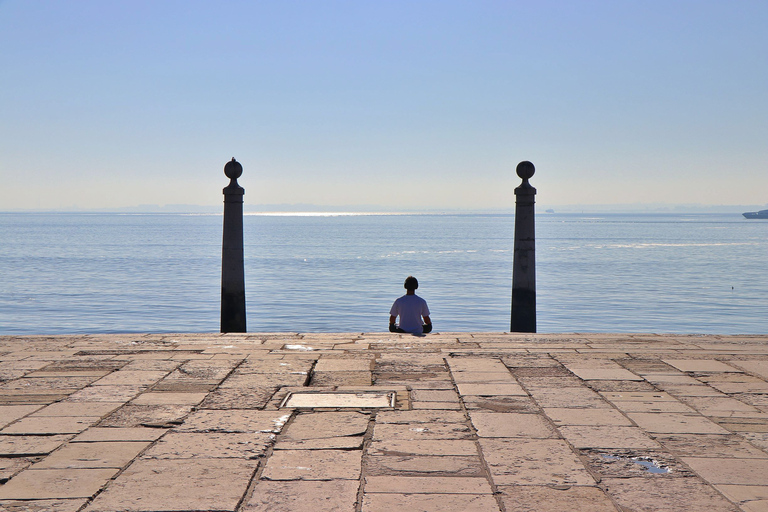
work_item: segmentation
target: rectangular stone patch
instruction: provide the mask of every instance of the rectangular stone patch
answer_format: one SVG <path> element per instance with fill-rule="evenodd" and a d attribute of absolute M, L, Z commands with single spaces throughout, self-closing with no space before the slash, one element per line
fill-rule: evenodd
<path fill-rule="evenodd" d="M 396 392 L 390 391 L 391 392 L 371 393 L 329 392 L 320 393 L 314 392 L 299 393 L 301 392 L 293 392 L 289 393 L 279 407 L 283 408 L 287 407 L 294 408 L 394 408 L 396 396 Z"/>

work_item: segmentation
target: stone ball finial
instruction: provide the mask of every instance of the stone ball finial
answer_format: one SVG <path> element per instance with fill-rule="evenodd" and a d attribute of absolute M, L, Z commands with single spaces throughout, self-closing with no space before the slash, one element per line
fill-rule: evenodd
<path fill-rule="evenodd" d="M 227 177 L 233 180 L 235 180 L 241 176 L 243 171 L 242 165 L 238 162 L 233 157 L 231 161 L 227 162 L 224 168 L 224 172 Z"/>
<path fill-rule="evenodd" d="M 522 179 L 526 181 L 530 179 L 535 173 L 535 168 L 533 164 L 529 161 L 522 161 L 517 165 L 516 170 L 518 176 Z"/>

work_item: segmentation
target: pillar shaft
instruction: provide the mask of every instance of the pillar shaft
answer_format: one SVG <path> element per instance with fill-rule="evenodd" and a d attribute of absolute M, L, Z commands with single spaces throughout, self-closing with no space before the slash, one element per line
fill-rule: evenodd
<path fill-rule="evenodd" d="M 224 201 L 223 235 L 222 248 L 221 314 L 221 332 L 246 332 L 245 282 L 244 273 L 243 228 L 243 201 L 244 189 L 237 184 L 235 177 L 229 185 L 223 189 Z"/>
<path fill-rule="evenodd" d="M 535 222 L 534 209 L 536 189 L 529 184 L 526 178 L 523 183 L 515 189 L 516 200 L 514 249 L 513 262 L 513 282 L 510 332 L 536 332 L 536 288 L 535 265 Z"/>

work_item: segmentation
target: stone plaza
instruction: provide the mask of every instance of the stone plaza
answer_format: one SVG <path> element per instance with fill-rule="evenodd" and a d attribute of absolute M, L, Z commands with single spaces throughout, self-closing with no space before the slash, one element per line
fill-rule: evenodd
<path fill-rule="evenodd" d="M 384 333 L 251 333 L 243 334 L 140 334 L 0 337 L 0 510 L 17 512 L 342 511 L 568 511 L 572 512 L 645 511 L 768 511 L 768 336 L 726 336 L 706 335 L 442 333 L 419 336 Z"/>

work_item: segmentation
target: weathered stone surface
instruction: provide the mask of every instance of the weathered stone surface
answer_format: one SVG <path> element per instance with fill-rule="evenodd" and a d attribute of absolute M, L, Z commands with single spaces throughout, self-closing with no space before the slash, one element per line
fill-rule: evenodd
<path fill-rule="evenodd" d="M 0 456 L 31 456 L 48 454 L 69 440 L 73 436 L 69 435 L 8 435 L 4 436 L 0 436 Z"/>
<path fill-rule="evenodd" d="M 641 381 L 644 379 L 627 370 L 620 368 L 577 368 L 569 367 L 570 370 L 580 378 L 584 380 L 618 380 Z"/>
<path fill-rule="evenodd" d="M 439 477 L 435 476 L 427 477 L 379 476 L 365 476 L 365 494 L 380 493 L 413 494 L 491 494 L 492 490 L 486 478 L 472 477 Z"/>
<path fill-rule="evenodd" d="M 88 402 L 95 402 L 93 401 L 124 403 L 127 402 L 140 393 L 146 387 L 134 385 L 116 385 L 114 386 L 100 385 L 98 386 L 90 386 L 80 390 L 70 395 L 66 400 L 75 402 L 79 401 Z"/>
<path fill-rule="evenodd" d="M 572 425 L 615 426 L 632 426 L 631 422 L 623 415 L 618 411 L 611 409 L 596 409 L 592 410 L 588 409 L 560 408 L 544 408 L 544 414 L 549 418 L 558 426 Z"/>
<path fill-rule="evenodd" d="M 563 407 L 578 408 L 597 408 L 601 407 L 606 408 L 610 406 L 597 393 L 585 387 L 567 387 L 559 388 L 555 387 L 551 388 L 547 387 L 528 387 L 528 390 L 539 405 L 545 408 L 559 408 Z"/>
<path fill-rule="evenodd" d="M 696 457 L 683 457 L 682 460 L 695 472 L 709 483 L 718 484 L 761 485 L 766 485 L 766 475 L 768 475 L 768 459 L 747 459 Z"/>
<path fill-rule="evenodd" d="M 768 458 L 768 453 L 747 442 L 742 436 L 731 434 L 727 435 L 711 434 L 684 434 L 659 435 L 655 439 L 663 444 L 666 449 L 682 457 L 693 457 L 704 455 L 708 457 L 757 458 Z"/>
<path fill-rule="evenodd" d="M 64 499 L 40 500 L 28 501 L 4 500 L 0 501 L 3 511 L 10 512 L 77 512 L 89 500 L 82 498 Z"/>
<path fill-rule="evenodd" d="M 314 370 L 317 373 L 337 371 L 350 372 L 369 372 L 373 370 L 374 366 L 374 359 L 367 358 L 363 359 L 331 358 L 332 357 L 323 356 L 317 361 Z"/>
<path fill-rule="evenodd" d="M 479 437 L 494 438 L 519 437 L 528 438 L 558 438 L 557 434 L 550 424 L 542 415 L 521 413 L 501 413 L 474 411 L 470 411 L 470 417 Z"/>
<path fill-rule="evenodd" d="M 697 415 L 688 415 L 668 413 L 628 413 L 629 418 L 647 432 L 654 433 L 666 433 L 670 434 L 677 433 L 708 434 L 728 434 L 729 432 L 703 416 Z"/>
<path fill-rule="evenodd" d="M 499 488 L 501 499 L 508 511 L 520 512 L 616 512 L 616 508 L 602 490 L 596 487 L 574 486 L 562 486 L 555 488 L 551 486 L 531 485 L 521 486 L 517 485 L 511 486 L 506 485 Z"/>
<path fill-rule="evenodd" d="M 203 433 L 169 432 L 144 453 L 143 458 L 168 459 L 211 458 L 234 458 L 255 459 L 261 457 L 272 442 L 273 436 L 267 433 Z"/>
<path fill-rule="evenodd" d="M 502 382 L 498 383 L 461 383 L 457 384 L 460 395 L 491 396 L 527 396 L 527 394 L 519 384 L 512 382 Z"/>
<path fill-rule="evenodd" d="M 360 478 L 362 451 L 322 450 L 282 450 L 273 452 L 272 456 L 268 459 L 262 478 L 268 480 L 326 480 L 341 479 L 356 480 Z"/>
<path fill-rule="evenodd" d="M 715 512 L 736 512 L 738 509 L 705 483 L 695 478 L 677 478 L 667 479 L 662 475 L 658 478 L 635 478 L 603 479 L 599 486 L 621 506 L 628 510 L 640 512 L 679 512 L 685 510 Z"/>
<path fill-rule="evenodd" d="M 465 407 L 469 410 L 477 409 L 492 412 L 541 412 L 539 407 L 530 397 L 516 396 L 490 397 L 484 397 L 466 396 L 462 397 Z"/>
<path fill-rule="evenodd" d="M 99 421 L 102 417 L 32 417 L 31 416 L 20 420 L 2 429 L 1 434 L 47 435 L 52 434 L 62 434 L 79 433 Z"/>
<path fill-rule="evenodd" d="M 653 440 L 639 428 L 635 427 L 615 426 L 564 426 L 557 429 L 575 448 L 606 448 L 629 449 L 638 448 L 660 450 L 660 445 Z"/>
<path fill-rule="evenodd" d="M 136 461 L 115 479 L 103 493 L 99 495 L 85 511 L 90 512 L 173 512 L 181 510 L 211 510 L 233 512 L 239 501 L 245 493 L 249 482 L 256 468 L 257 462 L 241 459 L 209 459 L 155 460 L 150 459 Z"/>
<path fill-rule="evenodd" d="M 401 455 L 405 456 L 414 455 L 477 455 L 477 449 L 474 441 L 468 440 L 386 440 L 382 441 L 373 441 L 370 446 L 369 453 L 376 455 Z"/>
<path fill-rule="evenodd" d="M 423 423 L 405 424 L 384 424 L 377 424 L 374 428 L 374 440 L 397 440 L 458 439 L 469 439 L 474 436 L 471 430 L 465 423 L 433 423 L 427 424 Z"/>
<path fill-rule="evenodd" d="M 0 482 L 5 482 L 19 472 L 25 469 L 38 460 L 32 457 L 18 457 L 8 458 L 2 457 L 0 460 Z"/>
<path fill-rule="evenodd" d="M 231 389 L 218 389 L 214 392 L 208 395 L 204 401 L 198 407 L 202 409 L 261 409 L 265 407 L 276 390 L 276 387 L 268 387 L 264 388 L 244 389 L 229 388 Z"/>
<path fill-rule="evenodd" d="M 209 432 L 232 433 L 245 433 L 266 432 L 279 433 L 291 414 L 283 411 L 266 411 L 243 409 L 222 410 L 202 409 L 193 412 L 185 418 L 183 423 L 173 429 L 179 432 Z"/>
<path fill-rule="evenodd" d="M 168 372 L 162 370 L 158 371 L 146 371 L 121 369 L 93 382 L 93 386 L 120 386 L 124 385 L 139 386 L 149 386 L 154 384 L 163 378 Z"/>
<path fill-rule="evenodd" d="M 111 402 L 83 402 L 63 401 L 46 406 L 34 413 L 31 417 L 103 417 L 118 408 L 122 404 Z"/>
<path fill-rule="evenodd" d="M 145 392 L 140 395 L 131 402 L 132 405 L 184 405 L 193 406 L 199 404 L 207 395 L 207 393 L 164 392 Z"/>
<path fill-rule="evenodd" d="M 311 413 L 305 412 L 297 415 L 284 432 L 283 439 L 295 441 L 300 440 L 353 436 L 360 436 L 366 432 L 370 419 L 370 415 L 358 412 L 321 412 Z"/>
<path fill-rule="evenodd" d="M 167 432 L 167 429 L 161 428 L 131 427 L 91 427 L 73 438 L 71 442 L 94 442 L 117 441 L 154 441 L 158 439 Z"/>
<path fill-rule="evenodd" d="M 494 483 L 498 485 L 594 485 L 595 481 L 564 441 L 553 439 L 481 439 L 480 444 L 486 460 L 489 466 Z"/>
<path fill-rule="evenodd" d="M 436 475 L 443 476 L 465 476 L 480 477 L 484 476 L 482 464 L 478 456 L 373 456 L 367 457 L 367 475 L 385 475 L 418 476 Z"/>
<path fill-rule="evenodd" d="M 456 411 L 436 410 L 415 410 L 411 411 L 379 411 L 376 415 L 376 424 L 391 423 L 409 424 L 414 423 L 465 423 L 467 419 L 463 412 Z"/>
<path fill-rule="evenodd" d="M 254 488 L 253 494 L 246 502 L 241 510 L 245 512 L 292 512 L 301 511 L 324 512 L 354 512 L 356 504 L 359 482 L 355 480 L 335 480 L 331 481 L 260 481 Z"/>
<path fill-rule="evenodd" d="M 85 498 L 93 495 L 106 484 L 109 479 L 117 473 L 117 469 L 29 469 L 22 472 L 0 487 L 0 500 L 27 500 L 50 499 Z"/>
<path fill-rule="evenodd" d="M 741 370 L 722 362 L 713 359 L 707 360 L 709 359 L 664 359 L 663 362 L 683 372 L 740 372 Z"/>
<path fill-rule="evenodd" d="M 581 450 L 582 460 L 586 460 L 588 466 L 594 474 L 602 478 L 632 478 L 636 477 L 659 478 L 668 478 L 691 477 L 693 474 L 687 466 L 668 452 L 644 449 L 640 450 L 618 449 Z"/>
<path fill-rule="evenodd" d="M 670 401 L 666 400 L 653 400 L 647 401 L 633 400 L 623 401 L 615 400 L 611 402 L 616 408 L 625 413 L 637 412 L 646 413 L 680 413 L 692 415 L 696 415 L 696 410 L 682 402 L 675 400 Z"/>
<path fill-rule="evenodd" d="M 25 416 L 33 413 L 43 407 L 42 405 L 0 405 L 0 429 L 17 420 Z"/>
<path fill-rule="evenodd" d="M 35 465 L 35 469 L 97 468 L 123 468 L 151 443 L 147 442 L 96 442 L 94 443 L 70 443 L 57 450 Z"/>
<path fill-rule="evenodd" d="M 473 512 L 491 512 L 500 510 L 494 498 L 488 495 L 470 494 L 406 494 L 390 493 L 384 494 L 366 493 L 363 500 L 363 512 L 389 512 L 401 510 L 406 511 Z"/>
<path fill-rule="evenodd" d="M 107 417 L 97 425 L 101 427 L 128 427 L 151 426 L 171 426 L 175 424 L 180 424 L 185 416 L 188 415 L 192 408 L 191 406 L 172 405 L 125 405 Z"/>

